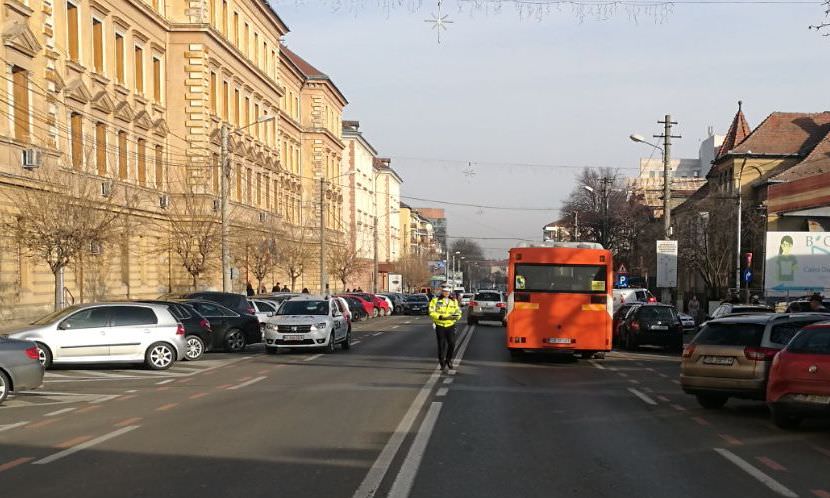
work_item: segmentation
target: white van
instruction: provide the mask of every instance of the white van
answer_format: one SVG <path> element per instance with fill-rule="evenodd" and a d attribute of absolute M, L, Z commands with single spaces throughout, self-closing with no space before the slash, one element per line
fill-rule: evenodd
<path fill-rule="evenodd" d="M 656 302 L 656 299 L 648 289 L 642 288 L 626 288 L 618 289 L 614 288 L 612 293 L 613 297 L 613 303 L 614 311 L 616 311 L 620 305 L 632 302 Z"/>

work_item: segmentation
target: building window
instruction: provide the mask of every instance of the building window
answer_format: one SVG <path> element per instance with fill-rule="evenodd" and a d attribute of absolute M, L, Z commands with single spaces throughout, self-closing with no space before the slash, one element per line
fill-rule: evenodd
<path fill-rule="evenodd" d="M 239 45 L 239 16 L 238 12 L 234 12 L 233 17 L 233 40 L 234 44 L 238 49 Z"/>
<path fill-rule="evenodd" d="M 71 160 L 73 168 L 80 170 L 83 166 L 83 124 L 82 115 L 78 113 L 70 113 L 70 120 L 71 142 Z"/>
<path fill-rule="evenodd" d="M 29 79 L 28 72 L 23 68 L 16 66 L 12 66 L 13 101 L 14 125 L 14 135 L 17 140 L 28 142 L 30 139 L 30 113 L 29 90 Z"/>
<path fill-rule="evenodd" d="M 96 165 L 97 171 L 100 176 L 107 176 L 107 135 L 106 126 L 104 123 L 98 122 L 96 125 L 95 135 L 96 143 Z"/>
<path fill-rule="evenodd" d="M 153 98 L 156 103 L 162 103 L 162 66 L 161 61 L 159 57 L 153 57 Z"/>
<path fill-rule="evenodd" d="M 135 77 L 135 89 L 137 93 L 142 94 L 144 93 L 144 85 L 143 50 L 140 46 L 135 46 L 134 49 Z"/>
<path fill-rule="evenodd" d="M 259 65 L 259 37 L 258 33 L 255 32 L 253 36 L 253 55 L 252 59 L 255 65 Z"/>
<path fill-rule="evenodd" d="M 228 4 L 226 0 L 223 0 L 222 5 L 222 27 L 221 27 L 223 35 L 228 36 Z"/>
<path fill-rule="evenodd" d="M 249 167 L 246 172 L 246 181 L 245 202 L 250 205 L 252 202 L 252 171 Z"/>
<path fill-rule="evenodd" d="M 104 72 L 104 58 L 103 35 L 103 23 L 97 19 L 93 18 L 92 22 L 93 46 L 93 63 L 95 71 L 103 75 Z"/>
<path fill-rule="evenodd" d="M 229 85 L 227 81 L 223 81 L 222 98 L 222 116 L 225 120 L 229 120 Z"/>
<path fill-rule="evenodd" d="M 209 108 L 212 113 L 216 115 L 217 87 L 217 76 L 215 72 L 211 72 L 210 76 L 209 99 Z"/>
<path fill-rule="evenodd" d="M 260 109 L 259 104 L 254 104 L 254 120 L 258 120 L 260 115 Z M 256 137 L 257 139 L 261 139 L 261 124 L 262 123 L 258 122 L 255 125 Z"/>
<path fill-rule="evenodd" d="M 214 153 L 212 155 L 212 168 L 211 168 L 213 172 L 212 177 L 212 188 L 214 194 L 220 194 L 220 179 L 222 172 L 222 166 L 220 163 L 220 159 L 218 154 Z"/>
<path fill-rule="evenodd" d="M 67 22 L 68 44 L 68 52 L 69 58 L 73 61 L 78 62 L 80 61 L 79 40 L 80 33 L 79 28 L 79 11 L 77 6 L 72 3 L 67 2 Z"/>
<path fill-rule="evenodd" d="M 249 97 L 245 97 L 244 102 L 244 119 L 243 126 L 246 126 L 251 123 L 250 118 L 250 99 Z"/>
<path fill-rule="evenodd" d="M 115 36 L 115 52 L 116 74 L 116 80 L 118 83 L 123 85 L 125 82 L 125 67 L 124 44 L 124 39 L 123 35 L 116 33 Z"/>
<path fill-rule="evenodd" d="M 127 133 L 124 131 L 118 131 L 118 177 L 123 180 L 128 178 L 128 162 L 127 139 Z"/>
<path fill-rule="evenodd" d="M 250 27 L 247 21 L 244 25 L 244 40 L 242 45 L 244 49 L 243 48 L 243 53 L 247 56 L 249 52 L 250 34 Z"/>
<path fill-rule="evenodd" d="M 216 9 L 215 0 L 210 0 L 208 5 L 209 11 L 209 19 L 210 25 L 215 27 L 216 25 Z"/>
<path fill-rule="evenodd" d="M 233 116 L 235 126 L 240 126 L 240 113 L 239 108 L 240 94 L 239 89 L 234 89 L 233 106 Z"/>
<path fill-rule="evenodd" d="M 265 194 L 265 206 L 267 210 L 271 210 L 272 206 L 271 207 L 270 185 L 270 180 L 267 176 L 264 178 Z"/>
<path fill-rule="evenodd" d="M 242 169 L 241 164 L 237 164 L 236 173 L 236 199 L 238 202 L 242 202 Z"/>
<path fill-rule="evenodd" d="M 139 185 L 144 186 L 146 185 L 146 139 L 139 138 L 137 142 L 137 173 Z"/>
<path fill-rule="evenodd" d="M 155 145 L 155 176 L 156 186 L 159 190 L 164 188 L 164 174 L 163 153 L 163 149 L 161 145 Z"/>
<path fill-rule="evenodd" d="M 261 173 L 257 173 L 256 176 L 256 205 L 257 207 L 261 206 L 261 185 L 262 177 Z"/>
<path fill-rule="evenodd" d="M 159 0 L 152 0 L 152 5 L 153 9 L 157 11 L 157 12 L 160 11 L 160 4 Z"/>

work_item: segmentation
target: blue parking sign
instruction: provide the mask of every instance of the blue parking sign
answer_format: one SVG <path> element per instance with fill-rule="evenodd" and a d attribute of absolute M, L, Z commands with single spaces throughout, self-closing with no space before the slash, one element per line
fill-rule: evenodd
<path fill-rule="evenodd" d="M 618 274 L 618 281 L 617 283 L 619 288 L 624 288 L 628 287 L 629 283 L 628 275 L 624 274 L 620 274 L 619 276 Z"/>

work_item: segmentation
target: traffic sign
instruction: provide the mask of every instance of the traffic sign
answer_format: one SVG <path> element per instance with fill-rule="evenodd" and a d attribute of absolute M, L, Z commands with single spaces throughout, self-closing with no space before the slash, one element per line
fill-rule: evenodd
<path fill-rule="evenodd" d="M 625 264 L 620 264 L 620 265 L 617 271 L 618 274 L 626 274 L 628 273 L 626 267 L 623 265 Z"/>
<path fill-rule="evenodd" d="M 627 275 L 623 273 L 624 274 L 618 274 L 618 278 L 617 285 L 620 288 L 627 288 L 629 285 L 629 280 Z"/>
<path fill-rule="evenodd" d="M 752 280 L 752 271 L 750 268 L 746 268 L 743 272 L 743 281 L 749 284 Z"/>

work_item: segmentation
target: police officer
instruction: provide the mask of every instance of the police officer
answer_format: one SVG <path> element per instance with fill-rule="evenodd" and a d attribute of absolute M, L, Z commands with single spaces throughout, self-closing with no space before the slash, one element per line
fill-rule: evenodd
<path fill-rule="evenodd" d="M 455 344 L 455 324 L 461 318 L 462 313 L 458 305 L 457 301 L 450 298 L 450 292 L 451 290 L 449 286 L 442 286 L 440 296 L 434 298 L 430 301 L 429 308 L 429 314 L 433 321 L 435 328 L 438 346 L 438 360 L 443 373 L 448 373 L 453 367 L 452 363 L 454 354 Z"/>

